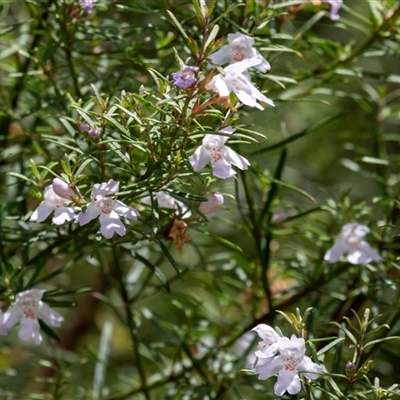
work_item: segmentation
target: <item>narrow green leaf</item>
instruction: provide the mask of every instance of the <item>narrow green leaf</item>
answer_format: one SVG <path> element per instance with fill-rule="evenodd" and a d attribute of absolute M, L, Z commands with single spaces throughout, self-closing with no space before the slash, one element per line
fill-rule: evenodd
<path fill-rule="evenodd" d="M 352 333 L 346 328 L 342 325 L 334 321 L 330 323 L 334 325 L 337 327 L 342 331 L 344 332 L 347 337 L 351 340 L 354 345 L 357 345 L 358 343 L 358 342 Z"/>
<path fill-rule="evenodd" d="M 365 344 L 364 348 L 366 348 L 372 345 L 380 343 L 385 341 L 392 340 L 400 340 L 400 336 L 393 336 L 389 337 L 386 337 L 374 340 Z"/>
<path fill-rule="evenodd" d="M 188 37 L 182 26 L 179 22 L 175 16 L 171 11 L 167 10 L 166 11 L 167 13 L 175 25 L 181 33 L 183 37 L 187 40 L 188 40 Z"/>
<path fill-rule="evenodd" d="M 219 27 L 216 23 L 213 28 L 208 37 L 205 44 L 204 51 L 206 51 L 209 45 L 214 42 L 217 35 L 218 35 L 219 29 Z"/>
<path fill-rule="evenodd" d="M 172 266 L 175 270 L 180 278 L 183 280 L 182 272 L 175 260 L 170 253 L 168 249 L 163 242 L 157 239 L 155 239 L 155 241 L 160 247 L 164 254 L 167 258 Z"/>
<path fill-rule="evenodd" d="M 152 271 L 152 272 L 160 281 L 164 287 L 169 293 L 170 291 L 170 287 L 167 279 L 160 269 L 154 265 L 148 260 L 136 252 L 135 251 L 134 256 L 137 260 L 141 262 Z"/>
<path fill-rule="evenodd" d="M 318 357 L 319 356 L 323 354 L 329 350 L 333 347 L 337 345 L 336 344 L 346 339 L 344 337 L 340 337 L 338 338 L 322 348 L 322 349 L 317 352 Z"/>
<path fill-rule="evenodd" d="M 223 246 L 229 249 L 240 252 L 243 252 L 242 248 L 239 246 L 220 236 L 216 234 L 211 231 L 204 230 L 196 228 L 193 228 L 196 230 L 206 235 L 211 237 L 214 241 L 219 243 Z"/>
<path fill-rule="evenodd" d="M 81 174 L 88 164 L 92 162 L 94 160 L 90 159 L 88 159 L 86 160 L 80 165 L 78 169 L 74 174 L 77 178 L 80 174 Z"/>
<path fill-rule="evenodd" d="M 316 203 L 316 201 L 313 196 L 312 196 L 303 190 L 293 185 L 287 183 L 280 180 L 277 180 L 272 178 L 268 178 L 271 182 L 275 183 L 278 185 L 283 187 L 294 191 L 309 199 L 311 202 Z"/>

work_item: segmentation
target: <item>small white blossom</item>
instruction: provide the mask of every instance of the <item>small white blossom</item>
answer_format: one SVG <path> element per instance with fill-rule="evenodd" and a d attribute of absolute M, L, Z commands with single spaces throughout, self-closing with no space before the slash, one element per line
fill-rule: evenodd
<path fill-rule="evenodd" d="M 369 233 L 369 228 L 361 224 L 355 223 L 349 223 L 344 225 L 339 236 L 335 241 L 333 247 L 326 252 L 324 258 L 327 262 L 332 263 L 339 261 L 342 256 L 346 253 L 348 262 L 355 265 L 368 263 L 374 261 L 380 261 L 381 257 L 376 250 L 375 250 L 363 239 L 365 235 Z"/>
<path fill-rule="evenodd" d="M 75 219 L 75 213 L 74 208 L 69 206 L 71 202 L 70 198 L 62 197 L 55 193 L 53 185 L 45 187 L 44 194 L 44 199 L 30 217 L 30 221 L 36 222 L 38 223 L 43 222 L 54 210 L 54 216 L 52 220 L 56 225 L 60 225 L 68 221 L 71 221 Z"/>
<path fill-rule="evenodd" d="M 262 94 L 243 73 L 249 68 L 260 64 L 261 60 L 256 58 L 247 59 L 230 65 L 224 68 L 224 74 L 218 74 L 214 76 L 210 82 L 206 84 L 206 89 L 211 90 L 223 97 L 227 97 L 232 92 L 234 92 L 238 98 L 243 104 L 263 110 L 263 108 L 257 101 L 265 102 L 271 106 L 274 106 L 273 101 Z"/>
<path fill-rule="evenodd" d="M 219 131 L 226 136 L 210 134 L 205 136 L 202 142 L 202 145 L 198 147 L 189 159 L 189 161 L 195 171 L 199 171 L 205 167 L 210 162 L 213 170 L 213 175 L 221 179 L 226 179 L 232 177 L 237 173 L 232 169 L 232 164 L 242 170 L 246 170 L 250 164 L 247 159 L 243 157 L 225 145 L 228 138 L 226 135 L 231 134 L 236 130 L 229 126 Z"/>
<path fill-rule="evenodd" d="M 303 338 L 297 338 L 294 334 L 290 339 L 286 337 L 277 337 L 278 350 L 280 354 L 270 358 L 268 362 L 263 365 L 256 368 L 256 372 L 260 380 L 267 379 L 278 374 L 278 378 L 273 390 L 277 396 L 282 396 L 286 391 L 292 395 L 299 393 L 301 389 L 301 385 L 299 375 L 300 372 L 309 379 L 314 380 L 318 378 L 318 373 L 322 373 L 323 369 L 320 365 L 313 362 L 309 357 L 305 356 L 305 342 Z"/>
<path fill-rule="evenodd" d="M 228 34 L 228 40 L 229 44 L 224 46 L 216 52 L 212 53 L 209 57 L 215 64 L 222 65 L 229 63 L 231 64 L 242 61 L 246 59 L 254 58 L 261 61 L 254 67 L 264 73 L 270 69 L 270 65 L 266 59 L 253 47 L 254 43 L 254 39 L 241 33 L 235 33 L 233 34 Z"/>
<path fill-rule="evenodd" d="M 113 195 L 117 193 L 119 188 L 119 182 L 110 179 L 109 181 L 94 185 L 91 196 L 92 201 L 89 203 L 85 212 L 80 212 L 76 219 L 77 223 L 82 226 L 88 223 L 99 216 L 101 226 L 100 230 L 102 235 L 106 238 L 109 239 L 116 233 L 121 236 L 126 235 L 126 228 L 119 218 L 122 216 L 135 221 L 140 214 L 136 209 L 130 207 L 118 200 Z"/>
<path fill-rule="evenodd" d="M 206 202 L 202 202 L 199 207 L 199 211 L 206 215 L 214 213 L 219 210 L 224 203 L 224 198 L 221 193 L 215 192 L 217 193 L 212 193 L 207 196 L 207 200 Z"/>
<path fill-rule="evenodd" d="M 258 344 L 257 350 L 255 353 L 256 357 L 261 358 L 269 358 L 275 356 L 278 350 L 278 340 L 280 337 L 275 330 L 271 327 L 265 324 L 260 324 L 251 330 L 256 332 L 262 340 Z"/>
<path fill-rule="evenodd" d="M 185 219 L 191 216 L 191 213 L 188 207 L 181 201 L 177 200 L 168 193 L 162 191 L 154 193 L 157 200 L 159 208 L 163 208 L 175 210 L 175 214 L 184 216 Z M 151 204 L 151 200 L 150 196 L 147 196 L 141 200 L 143 203 L 149 205 Z"/>
<path fill-rule="evenodd" d="M 42 319 L 47 324 L 53 327 L 59 327 L 63 321 L 63 317 L 47 305 L 41 301 L 44 291 L 45 290 L 31 289 L 17 294 L 15 303 L 4 313 L 2 326 L 0 328 L 0 334 L 4 335 L 7 334 L 10 329 L 19 322 L 20 323 L 19 338 L 24 341 L 33 340 L 36 344 L 40 344 L 42 341 L 38 319 Z"/>

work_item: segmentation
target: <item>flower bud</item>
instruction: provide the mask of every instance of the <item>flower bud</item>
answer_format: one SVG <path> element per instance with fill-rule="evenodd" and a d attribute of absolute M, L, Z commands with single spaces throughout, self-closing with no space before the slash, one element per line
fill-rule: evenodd
<path fill-rule="evenodd" d="M 58 178 L 54 178 L 53 181 L 52 186 L 55 193 L 59 196 L 65 199 L 69 199 L 74 198 L 75 194 L 71 187 L 64 181 Z"/>
<path fill-rule="evenodd" d="M 91 128 L 93 129 L 90 129 L 88 133 L 91 138 L 96 138 L 100 136 L 100 130 L 95 128 Z"/>
<path fill-rule="evenodd" d="M 353 371 L 356 367 L 354 363 L 352 362 L 348 362 L 346 365 L 346 370 L 349 371 Z"/>
<path fill-rule="evenodd" d="M 352 377 L 354 374 L 356 369 L 356 365 L 352 362 L 348 362 L 345 367 L 345 372 L 347 377 Z"/>
<path fill-rule="evenodd" d="M 82 123 L 78 125 L 78 127 L 81 132 L 85 132 L 89 130 L 90 129 L 89 125 L 85 123 Z"/>
<path fill-rule="evenodd" d="M 224 204 L 224 200 L 223 196 L 219 193 L 218 192 L 216 193 L 212 193 L 207 196 L 207 200 L 206 202 L 202 202 L 199 207 L 199 211 L 203 213 L 204 214 L 209 214 L 214 213 L 219 210 L 222 205 Z"/>

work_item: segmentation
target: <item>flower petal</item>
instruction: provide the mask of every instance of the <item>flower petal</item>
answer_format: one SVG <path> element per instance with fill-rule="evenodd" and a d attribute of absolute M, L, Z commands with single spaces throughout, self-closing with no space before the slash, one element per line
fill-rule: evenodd
<path fill-rule="evenodd" d="M 287 390 L 291 395 L 296 394 L 300 392 L 301 386 L 299 377 L 295 371 L 280 370 L 277 381 L 274 386 L 274 391 L 277 396 L 282 396 Z"/>
<path fill-rule="evenodd" d="M 59 225 L 61 225 L 66 222 L 74 220 L 76 216 L 75 215 L 74 209 L 71 207 L 60 207 L 55 210 L 55 212 L 54 216 L 52 220 L 54 224 Z"/>
<path fill-rule="evenodd" d="M 30 221 L 39 223 L 45 220 L 51 213 L 55 208 L 53 205 L 45 201 L 42 201 L 39 206 L 33 213 L 30 218 Z"/>
<path fill-rule="evenodd" d="M 252 48 L 251 51 L 252 57 L 255 57 L 261 60 L 261 63 L 255 66 L 256 69 L 263 73 L 266 73 L 269 69 L 270 71 L 271 67 L 269 63 L 256 49 Z"/>
<path fill-rule="evenodd" d="M 216 162 L 212 161 L 212 163 L 213 175 L 221 179 L 226 179 L 234 176 L 236 173 L 233 169 L 230 163 L 225 160 L 226 159 L 222 159 Z"/>
<path fill-rule="evenodd" d="M 116 200 L 114 204 L 113 210 L 119 215 L 121 215 L 127 218 L 132 220 L 136 220 L 140 215 L 139 211 L 133 208 L 128 206 L 122 202 L 118 200 Z"/>
<path fill-rule="evenodd" d="M 381 261 L 381 257 L 378 252 L 374 249 L 366 242 L 363 240 L 358 249 L 351 249 L 348 254 L 348 262 L 354 265 L 368 263 L 374 261 Z"/>
<path fill-rule="evenodd" d="M 230 57 L 229 46 L 225 45 L 220 48 L 220 49 L 208 56 L 208 58 L 218 65 L 222 65 L 229 62 L 230 61 Z"/>
<path fill-rule="evenodd" d="M 340 238 L 336 239 L 334 244 L 333 247 L 328 250 L 324 256 L 324 260 L 328 262 L 329 263 L 334 263 L 340 260 L 340 259 L 347 250 L 347 246 L 344 241 Z"/>
<path fill-rule="evenodd" d="M 107 239 L 111 239 L 115 233 L 123 237 L 126 233 L 126 229 L 124 225 L 120 220 L 118 214 L 113 211 L 109 214 L 102 213 L 99 218 L 101 226 L 100 230 L 102 235 Z"/>
<path fill-rule="evenodd" d="M 13 326 L 19 322 L 23 316 L 23 312 L 17 304 L 13 304 L 4 314 L 3 319 L 3 325 L 6 330 L 10 330 Z"/>
<path fill-rule="evenodd" d="M 227 147 L 226 148 L 226 160 L 242 170 L 247 170 L 247 169 L 250 164 L 248 160 L 231 149 Z"/>
<path fill-rule="evenodd" d="M 20 328 L 18 336 L 23 341 L 27 341 L 31 339 L 37 344 L 40 344 L 42 341 L 42 337 L 40 333 L 40 326 L 37 319 L 23 318 L 22 318 L 20 322 Z"/>
<path fill-rule="evenodd" d="M 313 380 L 318 379 L 319 375 L 315 373 L 320 373 L 324 372 L 322 366 L 318 364 L 313 362 L 308 356 L 304 356 L 304 357 L 302 362 L 298 364 L 297 369 L 299 373 L 303 373 L 308 379 Z"/>
<path fill-rule="evenodd" d="M 261 64 L 261 60 L 256 57 L 254 57 L 249 59 L 245 59 L 242 61 L 234 63 L 224 68 L 225 74 L 241 74 L 246 70 L 253 66 L 255 66 Z"/>
<path fill-rule="evenodd" d="M 100 184 L 96 184 L 93 186 L 93 190 L 91 196 L 92 199 L 94 200 L 99 196 L 103 197 L 111 195 L 117 193 L 119 189 L 119 182 L 112 179 L 111 178 L 108 182 L 104 182 Z"/>
<path fill-rule="evenodd" d="M 92 220 L 97 217 L 101 214 L 101 212 L 97 207 L 95 203 L 96 202 L 90 202 L 85 212 L 80 212 L 76 218 L 76 222 L 81 226 L 82 226 L 88 223 Z"/>
<path fill-rule="evenodd" d="M 256 368 L 255 371 L 258 375 L 258 379 L 261 380 L 268 379 L 268 378 L 277 374 L 284 368 L 282 356 L 276 356 L 270 361 L 269 361 L 263 365 Z"/>
<path fill-rule="evenodd" d="M 205 150 L 203 146 L 201 146 L 196 149 L 196 151 L 189 157 L 189 161 L 195 172 L 196 171 L 197 172 L 204 168 L 211 160 L 211 155 Z"/>
<path fill-rule="evenodd" d="M 230 90 L 226 82 L 221 74 L 217 74 L 206 87 L 207 89 L 211 89 L 216 93 L 223 97 L 225 97 L 229 96 Z"/>
<path fill-rule="evenodd" d="M 61 315 L 46 304 L 40 301 L 40 305 L 38 311 L 38 318 L 42 319 L 44 322 L 51 326 L 56 327 L 60 327 L 64 319 Z"/>

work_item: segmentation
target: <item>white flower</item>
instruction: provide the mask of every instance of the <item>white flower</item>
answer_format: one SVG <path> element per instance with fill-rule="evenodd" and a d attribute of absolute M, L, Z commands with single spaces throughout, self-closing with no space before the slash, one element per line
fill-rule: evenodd
<path fill-rule="evenodd" d="M 286 337 L 277 337 L 279 355 L 273 357 L 265 364 L 256 368 L 256 372 L 260 380 L 267 379 L 272 376 L 278 374 L 278 378 L 273 390 L 277 396 L 282 396 L 286 391 L 292 395 L 299 393 L 301 389 L 301 385 L 298 373 L 304 374 L 308 379 L 313 380 L 318 378 L 317 373 L 321 373 L 323 370 L 321 366 L 313 362 L 309 357 L 305 356 L 305 340 L 292 335 L 290 339 Z"/>
<path fill-rule="evenodd" d="M 42 337 L 40 333 L 40 327 L 38 319 L 42 319 L 47 324 L 54 327 L 59 327 L 63 321 L 63 317 L 51 308 L 41 301 L 44 291 L 45 290 L 31 289 L 17 294 L 15 303 L 6 311 L 3 317 L 3 323 L 0 329 L 0 334 L 5 335 L 15 324 L 20 323 L 19 338 L 24 341 L 32 339 L 35 343 L 40 344 L 42 341 Z"/>
<path fill-rule="evenodd" d="M 336 239 L 333 247 L 326 252 L 324 258 L 327 262 L 332 263 L 339 261 L 342 256 L 346 253 L 348 262 L 354 265 L 368 263 L 374 261 L 380 261 L 381 257 L 376 250 L 373 249 L 367 242 L 363 240 L 364 236 L 369 232 L 369 228 L 361 224 L 355 223 L 348 223 L 342 227 L 340 236 Z"/>
<path fill-rule="evenodd" d="M 262 94 L 243 73 L 249 68 L 260 64 L 261 60 L 256 58 L 247 59 L 230 65 L 224 68 L 224 74 L 218 74 L 214 76 L 210 82 L 206 84 L 206 89 L 211 90 L 223 97 L 227 97 L 233 91 L 243 104 L 263 110 L 263 107 L 256 100 L 264 102 L 274 107 L 273 101 Z"/>
<path fill-rule="evenodd" d="M 176 210 L 175 213 L 177 215 L 181 215 L 187 218 L 191 216 L 191 213 L 188 207 L 182 202 L 174 198 L 169 194 L 163 191 L 160 191 L 155 193 L 157 200 L 159 208 L 163 208 Z M 150 205 L 151 204 L 151 200 L 150 196 L 146 196 L 146 197 L 142 199 L 142 203 Z"/>
<path fill-rule="evenodd" d="M 261 358 L 269 358 L 275 356 L 278 350 L 278 340 L 280 337 L 275 330 L 271 327 L 265 324 L 260 324 L 251 330 L 256 332 L 262 340 L 258 344 L 257 350 L 255 353 L 256 357 Z"/>
<path fill-rule="evenodd" d="M 44 200 L 40 203 L 39 207 L 35 210 L 31 216 L 30 221 L 37 222 L 39 223 L 43 221 L 54 211 L 54 216 L 52 220 L 56 225 L 60 225 L 68 221 L 71 221 L 75 219 L 75 215 L 74 208 L 68 206 L 71 202 L 70 198 L 66 198 L 62 197 L 55 193 L 53 185 L 45 187 L 44 194 Z"/>
<path fill-rule="evenodd" d="M 110 196 L 117 193 L 119 188 L 119 182 L 110 179 L 109 181 L 94 185 L 91 196 L 92 201 L 88 205 L 86 212 L 80 212 L 75 221 L 81 226 L 86 224 L 95 218 L 99 217 L 101 227 L 100 229 L 101 233 L 105 238 L 109 239 L 116 233 L 121 236 L 126 235 L 126 229 L 124 225 L 120 220 L 120 215 L 135 221 L 140 214 L 137 210 L 126 205 L 120 201 L 116 200 L 115 196 Z"/>
<path fill-rule="evenodd" d="M 216 52 L 212 53 L 209 57 L 215 64 L 222 65 L 229 63 L 231 64 L 242 61 L 246 59 L 255 58 L 261 61 L 260 63 L 254 66 L 261 72 L 265 72 L 270 69 L 270 65 L 266 59 L 253 47 L 254 43 L 254 39 L 241 33 L 235 33 L 233 34 L 228 34 L 228 40 L 229 44 L 224 46 Z"/>
<path fill-rule="evenodd" d="M 215 192 L 217 193 L 212 193 L 207 196 L 207 200 L 206 202 L 202 202 L 199 207 L 199 211 L 206 215 L 214 213 L 219 210 L 224 203 L 224 198 L 221 193 Z"/>
<path fill-rule="evenodd" d="M 231 165 L 232 164 L 243 170 L 246 170 L 250 164 L 247 159 L 243 157 L 225 145 L 228 138 L 226 135 L 230 135 L 236 130 L 229 126 L 219 131 L 226 136 L 210 134 L 205 136 L 202 142 L 202 145 L 198 147 L 189 159 L 190 163 L 195 171 L 199 171 L 205 167 L 210 162 L 213 170 L 213 175 L 219 178 L 224 179 L 230 178 L 236 174 Z"/>

